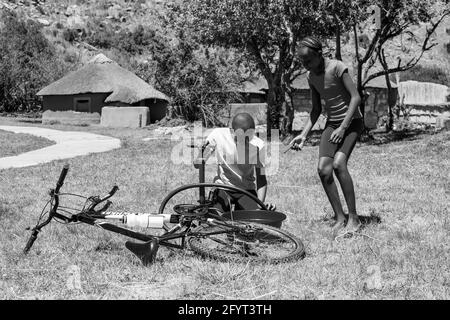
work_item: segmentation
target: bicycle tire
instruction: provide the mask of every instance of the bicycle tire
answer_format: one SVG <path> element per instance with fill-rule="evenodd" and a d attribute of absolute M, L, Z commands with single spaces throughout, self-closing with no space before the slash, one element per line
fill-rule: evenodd
<path fill-rule="evenodd" d="M 189 238 L 188 241 L 190 248 L 196 253 L 206 258 L 209 258 L 224 262 L 230 262 L 245 263 L 250 262 L 274 264 L 289 262 L 302 259 L 306 253 L 302 241 L 295 236 L 288 232 L 275 227 L 256 223 L 246 222 L 233 222 L 234 227 L 203 225 L 199 227 L 195 231 L 196 235 Z M 239 234 L 236 234 L 236 227 L 242 230 L 249 227 L 258 229 L 258 240 L 248 242 L 239 240 Z M 253 251 L 241 250 L 245 245 L 251 246 Z M 215 231 L 219 232 L 222 228 L 223 233 L 216 235 L 207 235 Z M 276 246 L 277 243 L 280 244 L 284 243 L 284 251 L 282 246 Z M 270 256 L 271 253 L 275 253 L 275 256 Z M 222 239 L 214 238 L 218 236 Z M 224 243 L 219 243 L 218 240 Z M 264 254 L 269 253 L 269 255 Z"/>

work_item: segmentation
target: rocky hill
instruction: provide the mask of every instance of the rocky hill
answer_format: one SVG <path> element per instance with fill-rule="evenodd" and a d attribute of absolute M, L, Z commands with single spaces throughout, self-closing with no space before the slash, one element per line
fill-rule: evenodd
<path fill-rule="evenodd" d="M 93 27 L 113 30 L 117 32 L 124 30 L 135 30 L 139 25 L 146 26 L 151 26 L 156 29 L 160 27 L 158 16 L 163 16 L 169 5 L 177 0 L 140 0 L 136 1 L 126 0 L 35 0 L 0 0 L 0 9 L 5 8 L 16 11 L 19 15 L 35 20 L 43 25 L 45 35 L 58 49 L 62 54 L 66 55 L 68 60 L 78 60 L 82 63 L 90 59 L 98 52 L 97 48 L 83 41 L 67 41 L 69 31 L 76 34 L 69 35 L 81 40 L 83 33 L 89 32 Z M 450 19 L 446 19 L 438 29 L 433 39 L 439 43 L 432 51 L 425 53 L 420 65 L 431 66 L 437 66 L 450 73 Z M 390 46 L 388 51 L 393 61 L 399 57 L 405 61 L 412 52 L 408 52 L 408 39 L 404 38 L 397 41 Z M 352 41 L 344 42 L 347 37 L 343 36 L 343 52 L 344 60 L 350 60 L 353 49 Z M 415 34 L 423 33 L 425 26 L 414 29 Z"/>
<path fill-rule="evenodd" d="M 43 26 L 44 34 L 62 53 L 79 57 L 81 63 L 86 61 L 99 52 L 96 48 L 83 41 L 67 41 L 67 32 L 75 33 L 76 40 L 81 39 L 86 32 L 90 32 L 93 28 L 113 30 L 117 32 L 125 30 L 134 31 L 139 25 L 146 26 L 150 25 L 154 28 L 159 28 L 159 20 L 154 18 L 164 13 L 171 1 L 155 0 L 141 0 L 137 1 L 121 0 L 103 0 L 99 1 L 73 0 L 0 0 L 0 9 L 7 9 L 12 10 L 22 17 L 35 20 Z"/>

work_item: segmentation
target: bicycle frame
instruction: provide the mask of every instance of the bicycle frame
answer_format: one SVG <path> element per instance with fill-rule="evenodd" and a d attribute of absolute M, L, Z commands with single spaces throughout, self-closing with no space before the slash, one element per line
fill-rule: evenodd
<path fill-rule="evenodd" d="M 60 190 L 64 183 L 65 178 L 69 169 L 68 165 L 64 166 L 57 183 L 55 189 L 50 190 L 50 194 L 51 198 L 50 203 L 51 206 L 48 218 L 43 222 L 36 225 L 32 230 L 32 234 L 29 239 L 24 250 L 24 254 L 28 252 L 36 239 L 38 234 L 44 226 L 50 223 L 52 219 L 58 219 L 66 223 L 79 222 L 98 227 L 111 232 L 123 235 L 132 239 L 142 241 L 145 243 L 135 243 L 127 241 L 125 244 L 127 248 L 140 258 L 145 265 L 154 261 L 159 245 L 178 249 L 182 249 L 186 248 L 186 237 L 203 237 L 223 233 L 223 231 L 216 231 L 210 230 L 209 232 L 197 233 L 193 229 L 193 221 L 197 221 L 199 226 L 206 223 L 210 225 L 220 225 L 225 226 L 229 229 L 238 230 L 233 221 L 228 221 L 220 216 L 211 212 L 209 209 L 212 208 L 210 199 L 206 199 L 205 192 L 206 187 L 221 189 L 227 191 L 241 192 L 255 201 L 263 210 L 267 210 L 265 204 L 252 194 L 245 190 L 235 187 L 221 184 L 205 183 L 205 160 L 203 156 L 207 143 L 201 146 L 201 165 L 199 168 L 199 183 L 185 185 L 178 188 L 169 193 L 162 201 L 158 212 L 155 216 L 164 216 L 163 211 L 167 203 L 173 196 L 182 191 L 192 188 L 199 188 L 199 197 L 198 201 L 199 205 L 179 205 L 184 206 L 206 209 L 207 213 L 202 214 L 198 214 L 193 211 L 169 216 L 174 216 L 174 221 L 169 221 L 177 224 L 169 230 L 163 223 L 162 229 L 166 230 L 166 233 L 157 236 L 138 232 L 122 226 L 106 221 L 110 216 L 103 213 L 112 203 L 108 200 L 120 189 L 115 185 L 110 192 L 104 197 L 97 196 L 85 198 L 92 203 L 86 208 L 70 216 L 58 212 L 58 208 L 60 200 Z M 181 244 L 173 243 L 169 241 L 181 238 Z M 105 203 L 102 208 L 96 210 L 95 207 L 102 203 Z"/>
<path fill-rule="evenodd" d="M 70 216 L 58 212 L 58 208 L 60 200 L 60 190 L 63 184 L 69 168 L 68 165 L 65 165 L 58 180 L 55 189 L 50 190 L 51 202 L 51 206 L 48 217 L 42 223 L 38 223 L 32 230 L 32 234 L 24 250 L 24 254 L 28 252 L 33 244 L 42 228 L 48 224 L 54 219 L 58 219 L 66 223 L 74 223 L 79 222 L 98 227 L 108 231 L 126 236 L 133 239 L 143 241 L 144 243 L 155 242 L 157 247 L 152 254 L 155 255 L 159 245 L 178 249 L 182 249 L 186 248 L 186 237 L 199 235 L 192 230 L 192 223 L 195 219 L 201 224 L 207 222 L 210 224 L 221 224 L 221 218 L 211 213 L 207 216 L 193 215 L 189 217 L 183 216 L 182 214 L 172 215 L 170 220 L 178 223 L 174 228 L 159 236 L 146 234 L 129 229 L 106 221 L 108 219 L 108 215 L 102 213 L 111 205 L 108 199 L 114 195 L 119 188 L 115 185 L 110 192 L 104 197 L 90 197 L 92 204 L 86 209 L 73 214 Z M 107 202 L 101 209 L 95 210 L 95 207 L 105 201 Z M 181 244 L 171 243 L 170 240 L 181 239 Z M 214 234 L 219 232 L 211 232 Z M 131 251 L 135 252 L 127 246 Z M 152 262 L 151 258 L 148 262 Z M 140 244 L 133 244 L 135 246 Z"/>

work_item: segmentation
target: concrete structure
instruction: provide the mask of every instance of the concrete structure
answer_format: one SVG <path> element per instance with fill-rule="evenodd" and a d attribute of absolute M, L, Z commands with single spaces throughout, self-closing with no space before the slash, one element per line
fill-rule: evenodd
<path fill-rule="evenodd" d="M 450 130 L 450 116 L 438 116 L 436 120 L 436 129 L 441 129 Z"/>
<path fill-rule="evenodd" d="M 151 122 L 150 112 L 148 107 L 105 107 L 102 109 L 101 120 L 101 125 L 108 127 L 124 127 L 139 128 L 147 125 Z"/>
<path fill-rule="evenodd" d="M 406 105 L 438 105 L 447 103 L 449 101 L 448 97 L 450 93 L 447 86 L 439 84 L 415 81 L 407 81 L 403 82 L 400 82 L 399 88 L 399 92 L 400 102 Z"/>
<path fill-rule="evenodd" d="M 43 96 L 43 110 L 62 111 L 73 111 L 87 113 L 101 113 L 104 106 L 121 107 L 148 107 L 150 111 L 150 118 L 152 122 L 162 119 L 166 114 L 169 98 L 129 71 L 122 68 L 116 63 L 101 54 L 93 58 L 90 62 L 80 69 L 62 78 L 39 91 L 36 95 Z"/>
<path fill-rule="evenodd" d="M 406 105 L 404 109 L 407 109 L 407 120 L 411 122 L 411 123 L 422 124 L 436 127 L 437 128 L 441 127 L 442 128 L 446 126 L 445 122 L 450 116 L 450 102 L 445 104 L 427 105 L 419 104 L 421 105 Z"/>
<path fill-rule="evenodd" d="M 70 111 L 56 111 L 48 110 L 42 113 L 42 124 L 57 124 L 80 125 L 85 125 L 96 124 L 100 123 L 100 113 L 95 112 L 91 113 L 84 112 Z"/>

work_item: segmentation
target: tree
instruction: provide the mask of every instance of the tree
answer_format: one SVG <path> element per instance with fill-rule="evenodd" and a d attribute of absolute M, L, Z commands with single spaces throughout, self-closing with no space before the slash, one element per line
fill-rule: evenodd
<path fill-rule="evenodd" d="M 12 112 L 17 111 L 26 111 L 37 110 L 41 107 L 39 99 L 36 95 L 37 91 L 49 83 L 58 78 L 65 72 L 66 67 L 64 63 L 57 57 L 55 48 L 51 45 L 41 32 L 41 26 L 33 21 L 20 19 L 15 12 L 5 10 L 0 12 L 1 20 L 3 24 L 0 28 L 0 111 Z"/>
<path fill-rule="evenodd" d="M 159 12 L 158 20 L 161 28 L 156 35 L 149 59 L 155 62 L 155 87 L 164 92 L 171 97 L 171 111 L 174 116 L 179 116 L 189 121 L 200 120 L 207 126 L 212 125 L 223 125 L 222 120 L 227 117 L 225 106 L 234 101 L 238 101 L 241 97 L 235 90 L 245 79 L 248 73 L 243 61 L 242 54 L 233 50 L 226 50 L 218 46 L 211 46 L 207 47 L 200 43 L 192 28 L 192 23 L 186 23 L 190 16 L 184 7 L 175 2 L 168 2 Z"/>
<path fill-rule="evenodd" d="M 227 48 L 234 48 L 245 53 L 268 82 L 267 100 L 268 104 L 267 121 L 267 135 L 270 139 L 270 128 L 280 128 L 282 136 L 287 135 L 292 129 L 294 110 L 292 102 L 289 98 L 292 94 L 291 82 L 303 71 L 300 64 L 296 58 L 296 53 L 298 42 L 302 37 L 313 34 L 321 36 L 329 36 L 335 33 L 333 26 L 326 23 L 327 17 L 321 9 L 322 1 L 306 0 L 301 1 L 293 0 L 265 0 L 261 1 L 245 0 L 196 0 L 187 2 L 186 12 L 191 15 L 191 20 L 187 19 L 199 37 L 201 42 L 208 45 L 218 45 Z"/>
<path fill-rule="evenodd" d="M 231 53 L 218 48 L 205 48 L 199 45 L 183 32 L 180 32 L 174 41 L 170 41 L 166 38 L 161 38 L 161 45 L 158 52 L 152 55 L 156 63 L 155 78 L 157 87 L 171 97 L 172 110 L 174 114 L 190 121 L 201 120 L 205 126 L 221 125 L 220 112 L 226 104 L 238 98 L 232 89 L 242 80 L 237 65 L 229 62 L 234 59 Z"/>
<path fill-rule="evenodd" d="M 381 76 L 385 77 L 388 90 L 389 112 L 389 119 L 388 130 L 393 128 L 393 114 L 392 109 L 395 104 L 389 74 L 406 71 L 417 65 L 427 51 L 431 50 L 437 44 L 432 37 L 436 29 L 450 13 L 448 1 L 434 0 L 425 1 L 417 0 L 400 0 L 396 1 L 382 0 L 373 1 L 361 0 L 352 1 L 353 5 L 348 7 L 352 10 L 351 19 L 347 22 L 352 26 L 354 39 L 354 55 L 356 63 L 358 91 L 363 99 L 361 110 L 364 115 L 365 99 L 365 87 L 369 81 Z M 415 49 L 408 54 L 404 51 L 400 51 L 395 49 L 395 42 L 402 43 L 406 38 Z M 363 30 L 370 30 L 368 40 L 364 49 L 360 44 L 361 27 L 369 18 L 369 23 Z M 425 34 L 419 34 L 413 29 L 418 26 L 425 26 Z M 376 26 L 373 21 L 379 21 Z M 372 15 L 379 13 L 378 17 Z"/>

